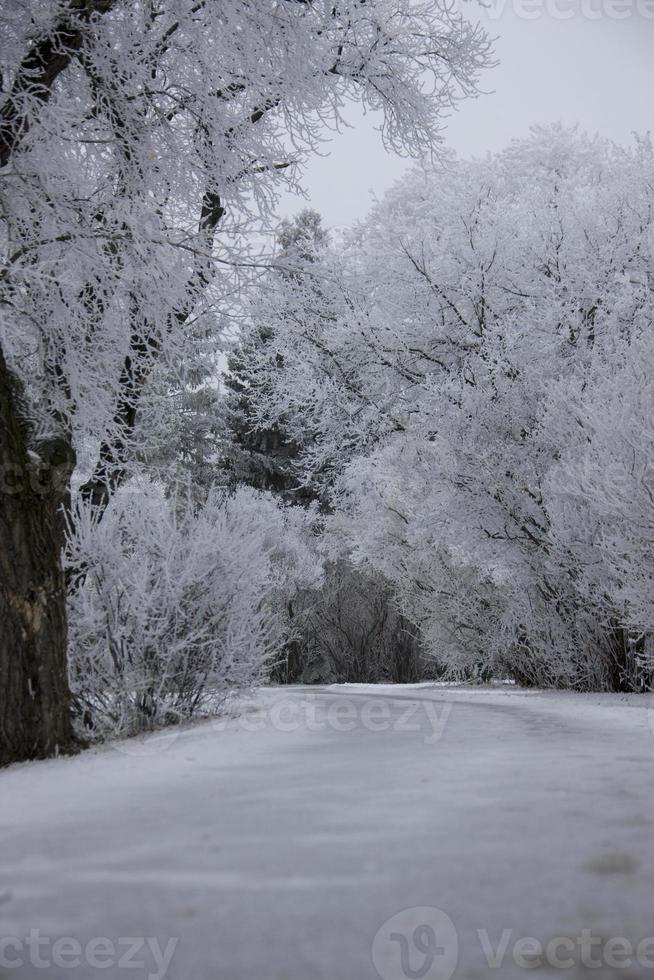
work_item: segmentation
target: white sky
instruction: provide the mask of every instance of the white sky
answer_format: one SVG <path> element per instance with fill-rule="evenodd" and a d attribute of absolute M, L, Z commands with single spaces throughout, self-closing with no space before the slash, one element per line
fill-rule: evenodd
<path fill-rule="evenodd" d="M 627 143 L 632 132 L 654 129 L 654 0 L 492 0 L 496 7 L 487 10 L 470 3 L 466 8 L 496 37 L 495 54 L 501 64 L 486 73 L 481 85 L 488 94 L 464 103 L 446 127 L 445 142 L 461 154 L 481 156 L 504 147 L 512 138 L 524 136 L 533 123 L 579 123 L 582 128 Z M 367 213 L 374 195 L 380 196 L 410 164 L 385 152 L 373 119 L 352 108 L 348 120 L 354 127 L 335 137 L 325 149 L 329 156 L 312 158 L 305 172 L 304 184 L 311 204 L 319 210 L 330 226 L 348 224 Z M 293 214 L 308 203 L 285 194 L 280 206 L 281 215 Z M 552 15 L 551 10 L 574 13 L 568 20 Z M 622 10 L 623 20 L 611 15 Z"/>

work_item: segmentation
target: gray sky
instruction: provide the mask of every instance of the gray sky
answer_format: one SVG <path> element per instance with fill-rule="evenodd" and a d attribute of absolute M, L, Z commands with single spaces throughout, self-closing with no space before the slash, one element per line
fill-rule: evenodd
<path fill-rule="evenodd" d="M 484 10 L 472 2 L 465 8 L 496 37 L 495 53 L 501 64 L 486 73 L 481 86 L 489 93 L 464 103 L 448 123 L 445 142 L 461 154 L 481 156 L 504 147 L 512 138 L 526 135 L 531 124 L 560 121 L 628 143 L 632 132 L 654 129 L 654 0 L 489 0 L 494 6 Z M 330 226 L 348 224 L 367 213 L 374 195 L 380 196 L 409 165 L 406 160 L 385 153 L 374 120 L 352 107 L 348 120 L 353 126 L 325 147 L 328 156 L 313 159 L 306 168 L 304 183 L 311 204 L 321 212 Z M 286 195 L 279 206 L 281 215 L 293 214 L 307 203 Z"/>

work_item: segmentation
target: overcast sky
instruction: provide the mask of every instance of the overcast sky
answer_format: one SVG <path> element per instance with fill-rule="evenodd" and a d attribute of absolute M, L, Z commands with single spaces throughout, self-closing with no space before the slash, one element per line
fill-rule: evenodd
<path fill-rule="evenodd" d="M 482 85 L 488 94 L 464 103 L 450 120 L 445 134 L 447 144 L 463 155 L 481 156 L 505 146 L 512 138 L 526 135 L 531 124 L 561 121 L 628 143 L 632 131 L 654 130 L 654 0 L 490 0 L 495 8 L 481 9 L 472 1 L 467 8 L 497 39 L 494 51 L 501 64 L 485 73 Z M 314 158 L 306 169 L 304 182 L 310 201 L 332 226 L 347 224 L 367 213 L 374 195 L 380 196 L 410 164 L 385 152 L 373 119 L 352 108 L 348 117 L 354 128 L 332 138 L 326 158 Z M 282 215 L 295 214 L 306 203 L 286 195 L 279 208 Z M 574 14 L 565 20 L 551 11 Z"/>

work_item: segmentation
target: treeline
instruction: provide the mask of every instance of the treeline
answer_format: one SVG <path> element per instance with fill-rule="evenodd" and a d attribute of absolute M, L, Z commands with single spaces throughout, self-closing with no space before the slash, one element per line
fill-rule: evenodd
<path fill-rule="evenodd" d="M 76 697 L 98 731 L 126 731 L 214 708 L 228 690 L 267 678 L 280 682 L 514 679 L 517 683 L 589 690 L 647 690 L 652 684 L 654 493 L 652 290 L 652 148 L 646 139 L 629 150 L 558 127 L 534 131 L 530 138 L 481 163 L 450 159 L 445 168 L 415 172 L 398 184 L 344 240 L 332 243 L 317 213 L 306 210 L 280 227 L 275 263 L 249 292 L 248 306 L 218 382 L 213 337 L 198 338 L 184 371 L 161 365 L 144 394 L 131 477 L 97 524 L 80 514 L 69 542 L 69 563 L 84 570 L 71 594 L 72 674 Z"/>
<path fill-rule="evenodd" d="M 279 681 L 513 678 L 520 683 L 607 690 L 650 690 L 654 652 L 654 530 L 652 146 L 644 137 L 628 149 L 557 127 L 539 131 L 486 161 L 464 162 L 442 151 L 440 124 L 456 101 L 475 93 L 480 75 L 491 62 L 489 39 L 447 0 L 346 0 L 342 3 L 163 0 L 25 0 L 19 18 L 5 4 L 0 17 L 0 764 L 74 750 L 84 738 L 131 732 L 216 709 L 231 691 L 271 678 Z M 311 211 L 281 226 L 274 257 L 263 245 L 280 188 L 300 190 L 301 164 L 340 120 L 344 100 L 355 95 L 381 114 L 385 146 L 438 161 L 401 181 L 356 228 L 334 241 Z"/>
<path fill-rule="evenodd" d="M 589 690 L 645 690 L 652 686 L 654 496 L 651 145 L 644 139 L 628 150 L 554 126 L 481 163 L 450 159 L 445 169 L 415 172 L 401 182 L 343 242 L 331 243 L 318 215 L 308 210 L 281 226 L 275 264 L 251 291 L 245 318 L 218 385 L 210 340 L 199 338 L 184 374 L 161 368 L 145 394 L 131 479 L 97 526 L 79 518 L 70 546 L 72 565 L 83 568 L 82 583 L 71 593 L 72 666 L 75 691 L 99 728 L 128 730 L 212 707 L 228 689 L 268 677 L 281 682 L 512 678 L 519 683 Z"/>
<path fill-rule="evenodd" d="M 247 363 L 246 401 L 251 432 L 283 434 L 285 472 L 299 499 L 310 490 L 323 505 L 322 542 L 327 551 L 386 587 L 426 653 L 445 676 L 464 678 L 510 677 L 522 683 L 590 690 L 650 689 L 654 659 L 654 399 L 652 149 L 648 139 L 637 140 L 631 150 L 554 126 L 540 130 L 493 158 L 471 163 L 456 160 L 430 173 L 416 172 L 397 185 L 339 247 L 318 246 L 310 261 L 298 254 L 294 269 L 269 277 L 251 311 L 252 325 L 241 346 Z"/>

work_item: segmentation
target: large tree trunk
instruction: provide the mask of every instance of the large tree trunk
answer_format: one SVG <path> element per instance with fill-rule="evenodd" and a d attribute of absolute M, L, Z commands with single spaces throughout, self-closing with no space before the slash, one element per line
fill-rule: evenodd
<path fill-rule="evenodd" d="M 36 446 L 38 457 L 28 448 L 29 431 L 24 419 L 19 384 L 9 371 L 0 350 L 0 765 L 71 752 L 77 747 L 70 719 L 70 695 L 67 673 L 66 587 L 61 564 L 61 551 L 64 530 L 60 508 L 72 467 L 72 452 L 63 440 L 55 440 Z"/>
<path fill-rule="evenodd" d="M 0 349 L 0 765 L 15 761 L 44 757 L 76 748 L 70 718 L 70 693 L 67 680 L 65 584 L 60 555 L 63 542 L 62 501 L 66 494 L 74 457 L 65 440 L 54 440 L 36 447 L 30 446 L 17 383 L 10 373 Z M 117 0 L 70 0 L 62 6 L 60 17 L 45 34 L 32 40 L 18 68 L 11 89 L 4 95 L 0 109 L 0 168 L 10 164 L 13 156 L 38 117 L 38 106 L 49 101 L 54 83 L 83 48 L 85 33 L 94 19 L 109 12 Z M 39 459 L 29 455 L 29 449 L 37 450 Z"/>

